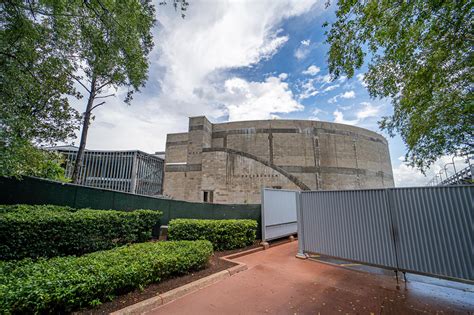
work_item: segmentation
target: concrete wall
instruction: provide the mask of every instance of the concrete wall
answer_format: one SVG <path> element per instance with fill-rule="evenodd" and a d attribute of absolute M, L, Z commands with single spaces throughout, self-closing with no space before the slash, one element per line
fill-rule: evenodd
<path fill-rule="evenodd" d="M 364 129 L 347 125 L 316 121 L 300 120 L 275 120 L 249 121 L 212 124 L 204 117 L 191 117 L 189 123 L 188 133 L 171 134 L 167 136 L 164 193 L 174 198 L 192 201 L 203 201 L 203 191 L 214 191 L 214 202 L 229 203 L 260 203 L 260 191 L 262 187 L 280 187 L 284 189 L 323 190 L 377 188 L 394 186 L 387 140 L 377 133 Z"/>

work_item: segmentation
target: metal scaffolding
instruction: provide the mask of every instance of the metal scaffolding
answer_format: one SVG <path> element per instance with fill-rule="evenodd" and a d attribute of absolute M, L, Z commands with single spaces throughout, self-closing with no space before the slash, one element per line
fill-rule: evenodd
<path fill-rule="evenodd" d="M 148 154 L 141 151 L 110 151 L 86 150 L 83 159 L 79 174 L 79 185 L 101 188 L 137 194 L 153 196 L 162 194 L 162 190 L 164 170 L 164 160 L 156 155 Z M 65 159 L 64 165 L 66 176 L 71 178 L 77 153 L 77 149 L 73 148 L 49 148 L 64 155 Z"/>

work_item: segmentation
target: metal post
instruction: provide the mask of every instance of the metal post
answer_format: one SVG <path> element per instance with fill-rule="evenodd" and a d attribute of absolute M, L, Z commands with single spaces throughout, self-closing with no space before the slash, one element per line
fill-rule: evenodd
<path fill-rule="evenodd" d="M 307 257 L 304 252 L 304 247 L 305 249 L 304 242 L 304 230 L 303 228 L 304 222 L 302 204 L 302 192 L 297 192 L 296 201 L 297 222 L 298 244 L 298 252 L 296 256 L 298 258 L 302 259 L 306 259 Z"/>
<path fill-rule="evenodd" d="M 264 200 L 265 189 L 266 188 L 262 187 L 261 192 L 261 226 L 262 238 L 262 242 L 264 242 L 266 241 L 265 228 L 265 198 Z"/>
<path fill-rule="evenodd" d="M 454 169 L 454 174 L 457 185 L 458 183 L 459 185 L 458 176 L 455 165 L 454 160 L 454 159 L 456 156 L 457 155 L 453 155 L 452 160 L 453 167 Z"/>
<path fill-rule="evenodd" d="M 130 192 L 134 194 L 136 191 L 137 176 L 138 164 L 137 153 L 139 152 L 134 152 L 132 166 L 131 183 L 130 188 Z"/>

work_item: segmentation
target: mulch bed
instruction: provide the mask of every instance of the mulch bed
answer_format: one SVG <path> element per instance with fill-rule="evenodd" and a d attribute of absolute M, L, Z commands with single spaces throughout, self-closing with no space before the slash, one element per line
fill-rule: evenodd
<path fill-rule="evenodd" d="M 108 314 L 128 306 L 139 302 L 184 285 L 202 278 L 229 268 L 237 264 L 220 259 L 221 257 L 240 252 L 254 248 L 259 247 L 258 242 L 252 245 L 241 249 L 217 252 L 211 257 L 208 267 L 202 270 L 178 277 L 165 280 L 159 283 L 149 285 L 142 290 L 135 290 L 117 297 L 113 300 L 102 304 L 94 308 L 82 310 L 72 314 L 82 315 L 89 314 L 95 315 L 98 314 Z"/>

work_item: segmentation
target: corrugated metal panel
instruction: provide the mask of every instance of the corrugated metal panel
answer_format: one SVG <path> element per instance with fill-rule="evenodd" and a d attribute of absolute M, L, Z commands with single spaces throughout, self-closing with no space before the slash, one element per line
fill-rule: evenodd
<path fill-rule="evenodd" d="M 392 245 L 392 233 L 387 196 L 384 190 L 361 190 L 357 191 L 301 192 L 302 226 L 304 233 L 304 251 L 316 253 L 385 267 L 396 268 L 396 262 L 395 251 Z"/>
<path fill-rule="evenodd" d="M 310 252 L 416 273 L 434 275 L 440 277 L 474 281 L 474 186 L 440 186 L 434 187 L 396 188 L 373 190 L 301 192 L 298 201 L 299 254 Z"/>
<path fill-rule="evenodd" d="M 297 230 L 296 205 L 297 191 L 292 191 L 268 189 L 264 189 L 262 192 L 262 239 L 266 241 L 296 234 Z"/>
<path fill-rule="evenodd" d="M 474 280 L 474 231 L 473 186 L 449 186 L 447 187 L 432 187 L 397 189 L 392 190 L 394 208 L 393 212 L 394 224 L 396 228 L 396 242 L 400 269 L 436 275 L 440 276 Z"/>

